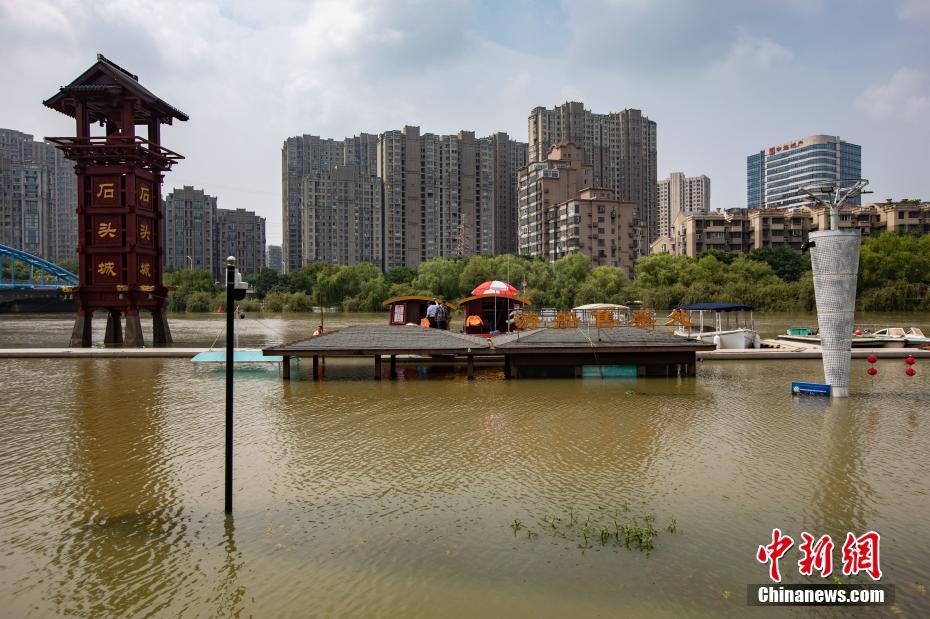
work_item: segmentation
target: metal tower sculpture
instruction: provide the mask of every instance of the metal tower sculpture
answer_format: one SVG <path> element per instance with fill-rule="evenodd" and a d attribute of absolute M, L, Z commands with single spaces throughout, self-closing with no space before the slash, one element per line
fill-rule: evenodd
<path fill-rule="evenodd" d="M 162 280 L 164 249 L 161 192 L 162 173 L 184 157 L 160 145 L 160 126 L 174 120 L 187 121 L 188 116 L 157 97 L 139 83 L 138 77 L 98 54 L 96 63 L 43 104 L 76 119 L 77 136 L 46 138 L 63 151 L 66 158 L 73 160 L 78 178 L 78 247 L 80 284 L 75 292 L 78 310 L 70 345 L 74 347 L 91 347 L 92 316 L 95 310 L 106 310 L 108 314 L 105 342 L 136 347 L 144 346 L 139 310 L 149 310 L 153 317 L 153 337 L 155 345 L 171 343 L 171 337 L 165 312 L 166 290 Z M 105 136 L 91 136 L 91 126 L 94 122 L 105 128 Z M 135 134 L 137 124 L 147 127 L 147 139 Z M 126 321 L 125 340 L 121 325 L 122 314 Z"/>
<path fill-rule="evenodd" d="M 848 201 L 863 194 L 868 181 L 861 179 L 846 179 L 805 186 L 800 190 L 807 194 L 818 204 L 828 208 L 830 213 L 830 229 L 810 233 L 807 246 L 810 250 L 814 281 L 815 297 L 825 379 L 825 383 L 831 386 L 831 396 L 836 397 L 849 397 L 849 375 L 861 234 L 857 228 L 839 230 L 840 207 Z"/>

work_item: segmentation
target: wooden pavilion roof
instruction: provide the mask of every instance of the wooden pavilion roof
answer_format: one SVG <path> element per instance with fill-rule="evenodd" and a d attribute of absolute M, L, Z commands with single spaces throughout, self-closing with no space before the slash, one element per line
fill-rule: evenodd
<path fill-rule="evenodd" d="M 98 53 L 96 62 L 68 85 L 61 87 L 58 93 L 42 102 L 45 106 L 72 117 L 76 116 L 75 102 L 79 100 L 88 108 L 90 123 L 105 121 L 108 113 L 111 109 L 114 96 L 127 95 L 138 98 L 143 103 L 135 108 L 135 124 L 145 125 L 156 119 L 159 123 L 172 124 L 173 119 L 184 121 L 190 120 L 187 115 L 158 97 L 139 83 L 138 77 Z"/>

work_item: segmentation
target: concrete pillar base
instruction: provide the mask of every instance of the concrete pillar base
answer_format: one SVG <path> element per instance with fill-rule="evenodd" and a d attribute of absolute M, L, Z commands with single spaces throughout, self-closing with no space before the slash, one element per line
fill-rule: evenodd
<path fill-rule="evenodd" d="M 144 339 L 140 317 L 136 312 L 131 314 L 127 313 L 126 318 L 126 325 L 124 343 L 124 347 L 131 347 L 140 348 L 144 347 Z"/>
<path fill-rule="evenodd" d="M 173 342 L 166 314 L 162 312 L 152 312 L 153 324 L 153 344 L 158 345 L 160 344 L 167 345 Z"/>
<path fill-rule="evenodd" d="M 92 314 L 79 314 L 76 317 L 69 345 L 73 348 L 88 347 L 92 347 Z"/>
<path fill-rule="evenodd" d="M 108 312 L 104 344 L 123 344 L 123 337 L 121 319 L 121 312 L 117 310 L 111 310 Z"/>
<path fill-rule="evenodd" d="M 838 398 L 844 398 L 849 397 L 849 387 L 837 387 L 831 386 L 831 397 Z"/>

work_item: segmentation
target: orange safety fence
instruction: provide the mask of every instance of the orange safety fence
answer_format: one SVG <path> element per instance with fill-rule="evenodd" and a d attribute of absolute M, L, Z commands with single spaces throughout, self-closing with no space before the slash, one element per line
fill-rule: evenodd
<path fill-rule="evenodd" d="M 635 327 L 646 328 L 654 327 L 656 323 L 654 312 L 651 310 L 635 310 L 633 312 L 630 324 Z"/>
<path fill-rule="evenodd" d="M 612 311 L 596 311 L 592 313 L 596 328 L 611 328 L 616 326 L 620 323 L 614 316 Z"/>
<path fill-rule="evenodd" d="M 534 312 L 522 312 L 515 315 L 514 319 L 514 323 L 517 328 L 521 330 L 530 330 L 538 328 L 539 324 L 539 315 Z"/>
<path fill-rule="evenodd" d="M 580 320 L 573 310 L 567 313 L 559 311 L 553 323 L 553 328 L 561 329 L 572 328 L 576 328 L 580 325 Z"/>
<path fill-rule="evenodd" d="M 679 325 L 685 328 L 695 328 L 697 325 L 691 321 L 686 310 L 682 309 L 675 309 L 668 317 L 666 324 L 666 326 L 673 325 Z"/>

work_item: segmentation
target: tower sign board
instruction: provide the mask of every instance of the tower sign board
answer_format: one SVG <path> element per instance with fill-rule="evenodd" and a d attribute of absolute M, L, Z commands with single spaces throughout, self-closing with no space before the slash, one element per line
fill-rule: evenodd
<path fill-rule="evenodd" d="M 78 179 L 78 247 L 80 284 L 76 291 L 78 313 L 71 339 L 71 347 L 87 347 L 91 345 L 92 314 L 99 309 L 108 313 L 105 343 L 139 347 L 143 345 L 140 311 L 150 311 L 153 318 L 154 344 L 166 344 L 172 341 L 165 312 L 167 292 L 162 279 L 164 259 L 163 218 L 161 187 L 164 172 L 184 157 L 160 145 L 160 126 L 178 120 L 187 122 L 188 116 L 157 97 L 139 83 L 138 77 L 98 54 L 96 63 L 43 104 L 76 119 L 76 137 L 47 137 L 73 161 Z M 104 128 L 104 135 L 91 136 L 91 128 L 95 123 Z M 146 127 L 146 138 L 136 135 L 136 126 Z M 121 322 L 122 315 L 126 320 L 125 342 Z"/>

